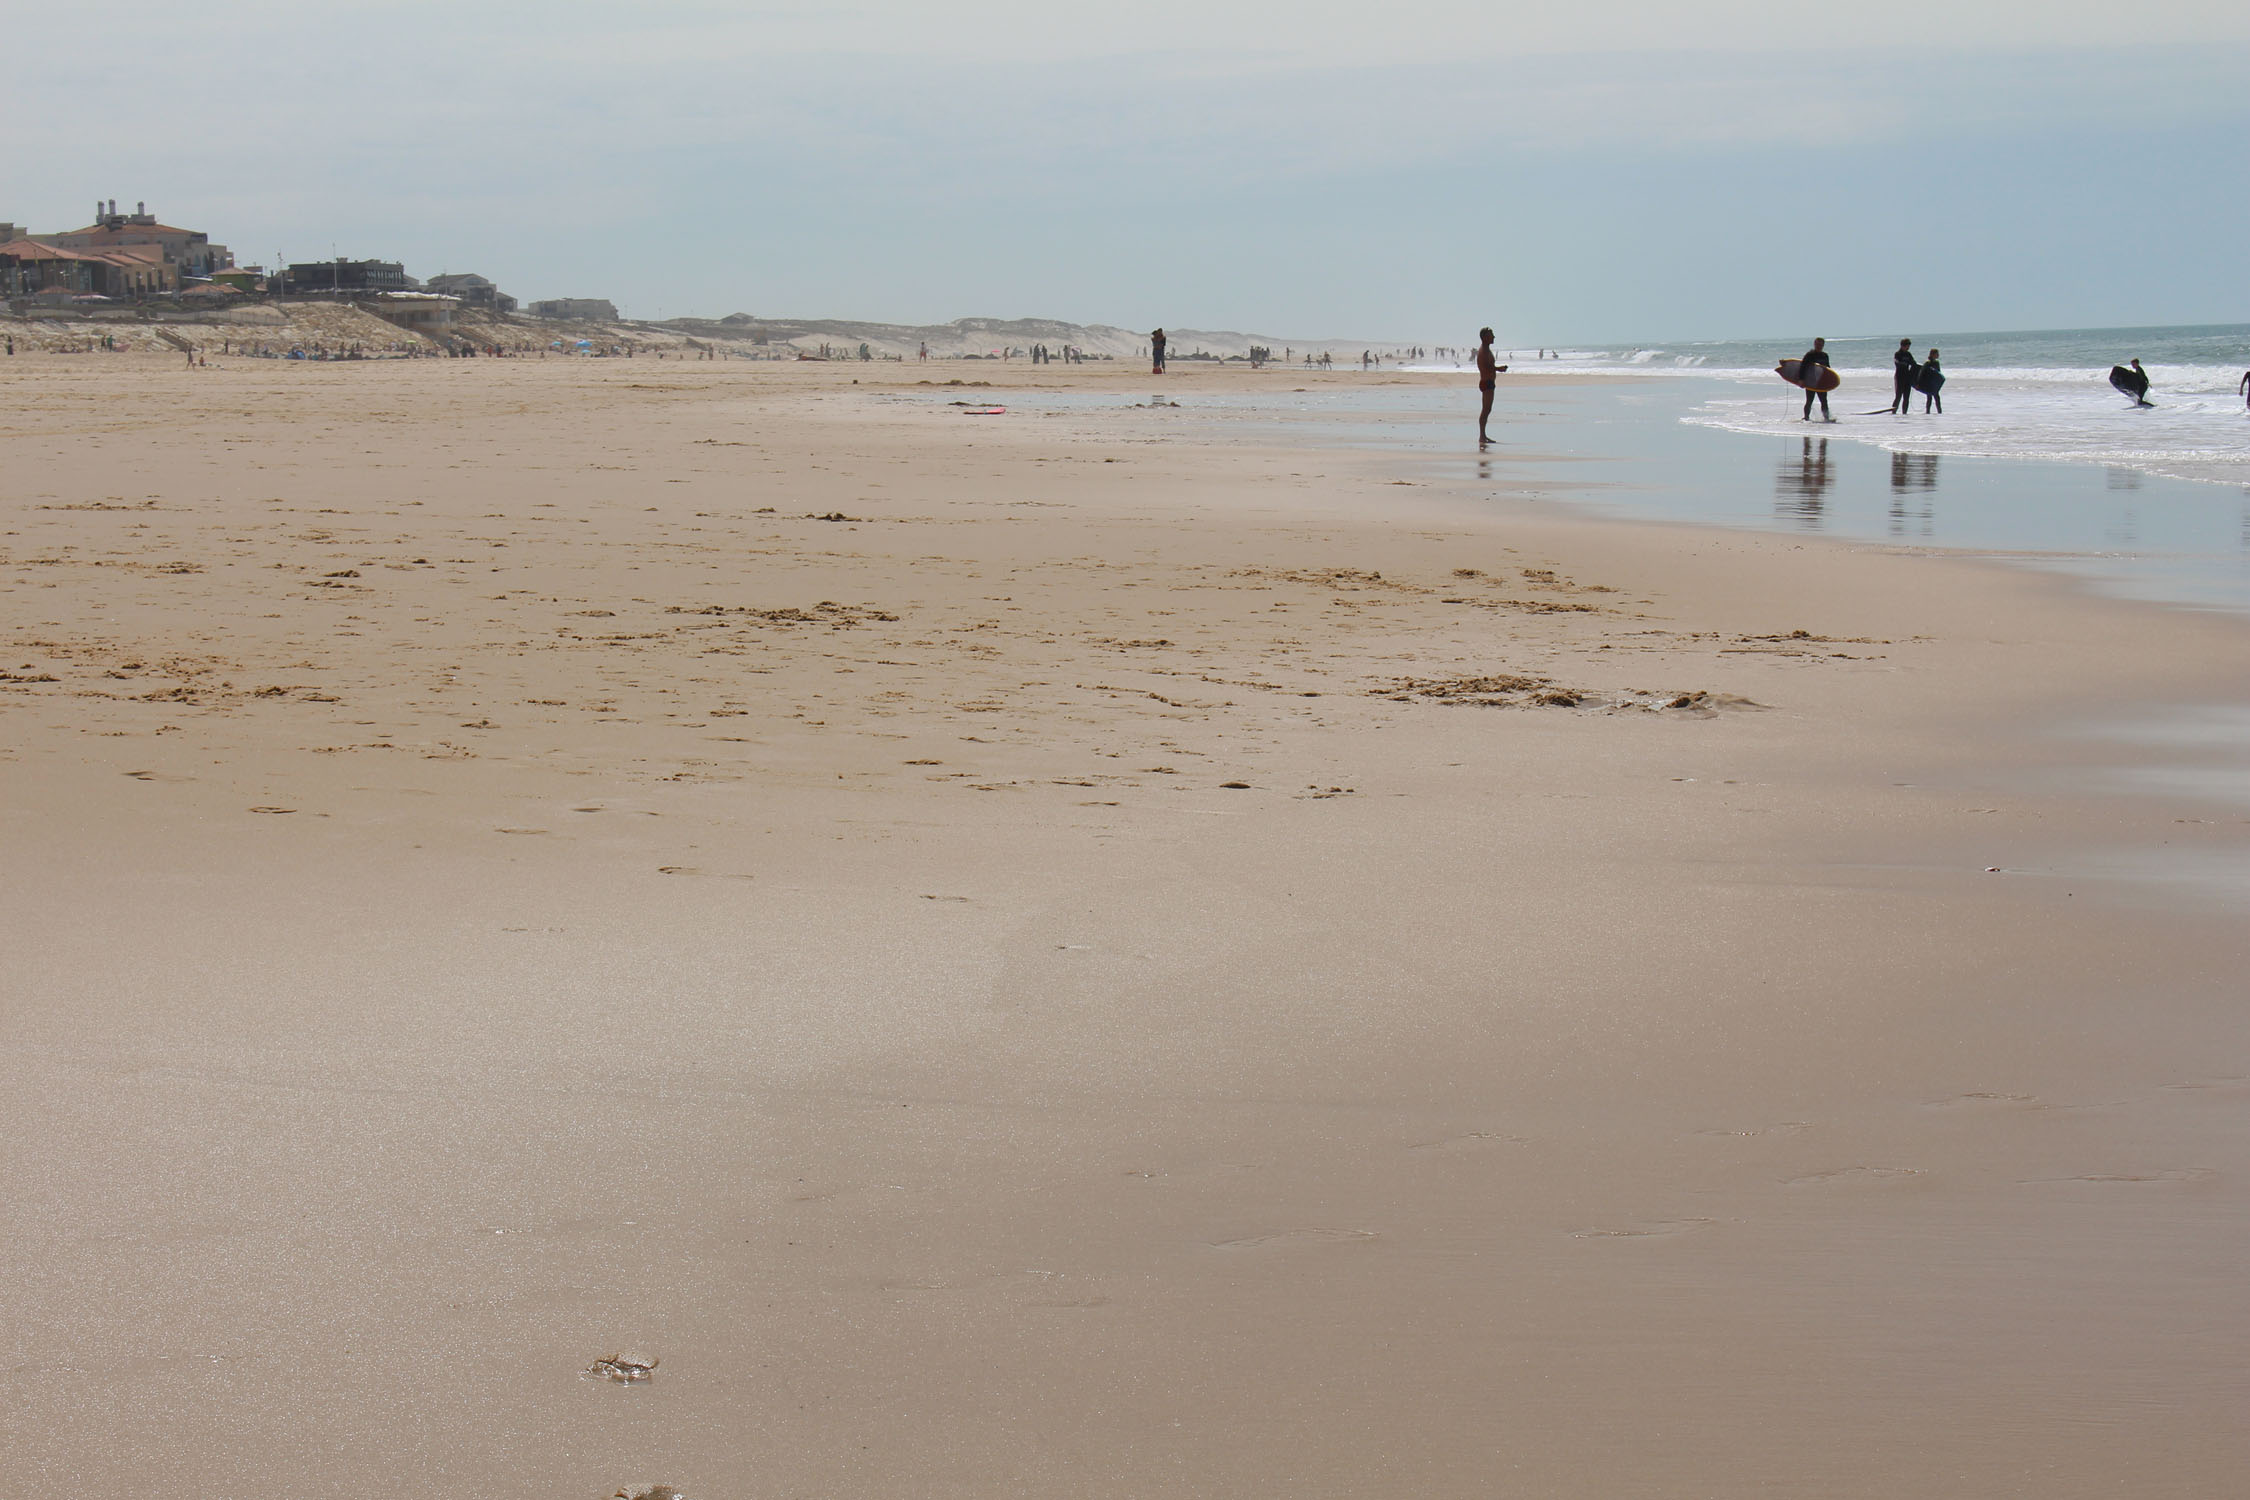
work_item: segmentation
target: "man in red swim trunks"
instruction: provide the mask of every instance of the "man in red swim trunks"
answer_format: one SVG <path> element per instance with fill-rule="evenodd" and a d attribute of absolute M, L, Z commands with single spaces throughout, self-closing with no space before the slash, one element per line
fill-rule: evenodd
<path fill-rule="evenodd" d="M 1487 430 L 1495 396 L 1497 367 L 1493 348 L 1494 332 L 1489 326 L 1480 330 L 1480 344 L 1475 354 L 1481 395 L 1479 425 L 1479 447 L 1489 446 L 1491 441 Z"/>

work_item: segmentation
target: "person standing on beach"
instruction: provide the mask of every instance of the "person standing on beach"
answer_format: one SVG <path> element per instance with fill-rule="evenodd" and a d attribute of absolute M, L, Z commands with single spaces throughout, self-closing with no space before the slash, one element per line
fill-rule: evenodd
<path fill-rule="evenodd" d="M 1800 373 L 1806 391 L 1801 419 L 1809 421 L 1814 400 L 1818 399 L 1825 421 L 1834 422 L 1826 392 L 1812 389 L 1818 378 L 1816 369 L 1832 369 L 1831 360 L 1825 349 L 1825 337 L 1816 337 L 1811 348 L 1799 359 Z"/>
<path fill-rule="evenodd" d="M 1494 332 L 1489 326 L 1479 331 L 1480 343 L 1475 355 L 1481 396 L 1481 404 L 1478 425 L 1478 439 L 1480 448 L 1489 446 L 1488 424 L 1495 397 L 1497 368 L 1493 346 Z"/>
<path fill-rule="evenodd" d="M 1165 331 L 1160 327 L 1152 331 L 1150 336 L 1152 356 L 1152 373 L 1160 375 L 1165 372 L 1166 346 L 1167 338 Z"/>
<path fill-rule="evenodd" d="M 1910 410 L 1911 398 L 1917 387 L 1918 368 L 1911 350 L 1911 338 L 1902 338 L 1894 356 L 1894 399 L 1892 405 L 1892 414 L 1901 414 Z"/>
<path fill-rule="evenodd" d="M 2246 371 L 2237 387 L 2245 395 L 2246 410 L 2250 410 L 2250 371 Z M 13 344 L 11 339 L 10 344 L 10 353 L 13 354 Z"/>
<path fill-rule="evenodd" d="M 1918 378 L 1920 388 L 1925 396 L 1925 415 L 1934 410 L 1938 415 L 1943 412 L 1940 390 L 1943 380 L 1939 349 L 1931 347 Z"/>

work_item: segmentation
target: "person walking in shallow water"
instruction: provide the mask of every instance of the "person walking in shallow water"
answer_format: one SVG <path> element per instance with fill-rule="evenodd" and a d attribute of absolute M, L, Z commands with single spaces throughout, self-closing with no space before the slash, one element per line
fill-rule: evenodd
<path fill-rule="evenodd" d="M 1832 369 L 1830 357 L 1826 351 L 1824 337 L 1816 337 L 1811 348 L 1799 359 L 1800 373 L 1806 391 L 1801 419 L 1808 421 L 1815 398 L 1819 401 L 1824 421 L 1833 422 L 1827 392 L 1813 389 L 1820 376 L 1815 371 Z"/>
<path fill-rule="evenodd" d="M 1495 399 L 1497 367 L 1493 348 L 1494 332 L 1489 326 L 1479 332 L 1480 344 L 1475 354 L 1481 400 L 1478 428 L 1479 448 L 1489 446 L 1488 423 Z"/>
<path fill-rule="evenodd" d="M 1918 374 L 1918 384 L 1925 397 L 1925 414 L 1930 414 L 1934 410 L 1938 415 L 1943 413 L 1941 390 L 1944 378 L 1940 364 L 1940 351 L 1932 346 Z"/>
<path fill-rule="evenodd" d="M 2250 410 L 2250 371 L 2246 371 L 2237 387 L 2245 395 L 2246 410 Z M 10 348 L 10 353 L 14 353 L 11 339 Z"/>
<path fill-rule="evenodd" d="M 1918 367 L 1912 355 L 1910 338 L 1902 338 L 1894 356 L 1894 397 L 1892 408 L 1893 414 L 1904 414 L 1910 410 L 1911 398 L 1917 387 Z"/>
<path fill-rule="evenodd" d="M 1152 374 L 1165 374 L 1166 349 L 1167 339 L 1165 331 L 1160 327 L 1152 331 L 1150 336 L 1152 356 Z"/>

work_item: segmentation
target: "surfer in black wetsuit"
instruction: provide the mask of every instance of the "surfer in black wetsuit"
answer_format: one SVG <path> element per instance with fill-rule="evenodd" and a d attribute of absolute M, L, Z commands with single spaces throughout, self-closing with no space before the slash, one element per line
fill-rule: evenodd
<path fill-rule="evenodd" d="M 1490 444 L 1487 428 L 1495 397 L 1497 368 L 1493 346 L 1494 332 L 1490 327 L 1479 329 L 1480 344 L 1475 354 L 1481 397 L 1479 424 L 1479 446 L 1484 447 Z"/>
<path fill-rule="evenodd" d="M 2137 405 L 2146 407 L 2152 405 L 2147 399 L 2147 392 L 2150 386 L 2150 381 L 2138 358 L 2132 358 L 2129 363 L 2137 380 L 2138 390 L 2135 397 Z"/>
<path fill-rule="evenodd" d="M 1910 409 L 1911 397 L 1917 388 L 1918 367 L 1912 354 L 1910 338 L 1903 338 L 1894 354 L 1894 398 L 1891 409 L 1894 414 L 1903 414 Z"/>
<path fill-rule="evenodd" d="M 1810 420 L 1810 414 L 1814 401 L 1818 399 L 1825 421 L 1834 422 L 1826 392 L 1813 390 L 1813 386 L 1820 379 L 1815 369 L 1832 369 L 1831 360 L 1825 349 L 1825 337 L 1816 337 L 1812 347 L 1799 360 L 1800 373 L 1806 392 L 1801 420 Z"/>
<path fill-rule="evenodd" d="M 2245 396 L 2246 409 L 2250 409 L 2250 372 L 2246 372 L 2237 386 Z M 13 352 L 11 340 L 10 352 Z"/>
<path fill-rule="evenodd" d="M 1940 415 L 1943 411 L 1940 393 L 1943 381 L 1939 350 L 1934 347 L 1929 350 L 1928 355 L 1917 375 L 1918 386 L 1925 396 L 1925 414 L 1929 414 L 1933 409 Z"/>

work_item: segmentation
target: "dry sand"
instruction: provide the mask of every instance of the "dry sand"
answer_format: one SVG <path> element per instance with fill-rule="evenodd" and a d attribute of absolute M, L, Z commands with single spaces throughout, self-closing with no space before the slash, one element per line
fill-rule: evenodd
<path fill-rule="evenodd" d="M 0 368 L 6 990 L 0 1491 L 13 1496 L 600 1496 L 663 1480 L 698 1500 L 761 1496 L 2213 1496 L 2244 1473 L 2246 1074 L 2241 923 L 2220 889 L 2096 879 L 2155 851 L 2240 862 L 2250 809 L 2101 786 L 2122 752 L 2068 726 L 2245 693 L 2238 625 L 2110 602 L 1997 565 L 1756 535 L 1620 524 L 1414 483 L 1370 457 L 1188 439 L 1158 411 L 966 419 L 893 370 L 575 361 L 297 365 L 23 358 Z M 1100 368 L 1047 380 L 1145 394 L 1145 374 Z M 646 1381 L 584 1375 L 609 1355 L 660 1362 Z M 1174 391 L 1259 378 L 1181 370 Z"/>

